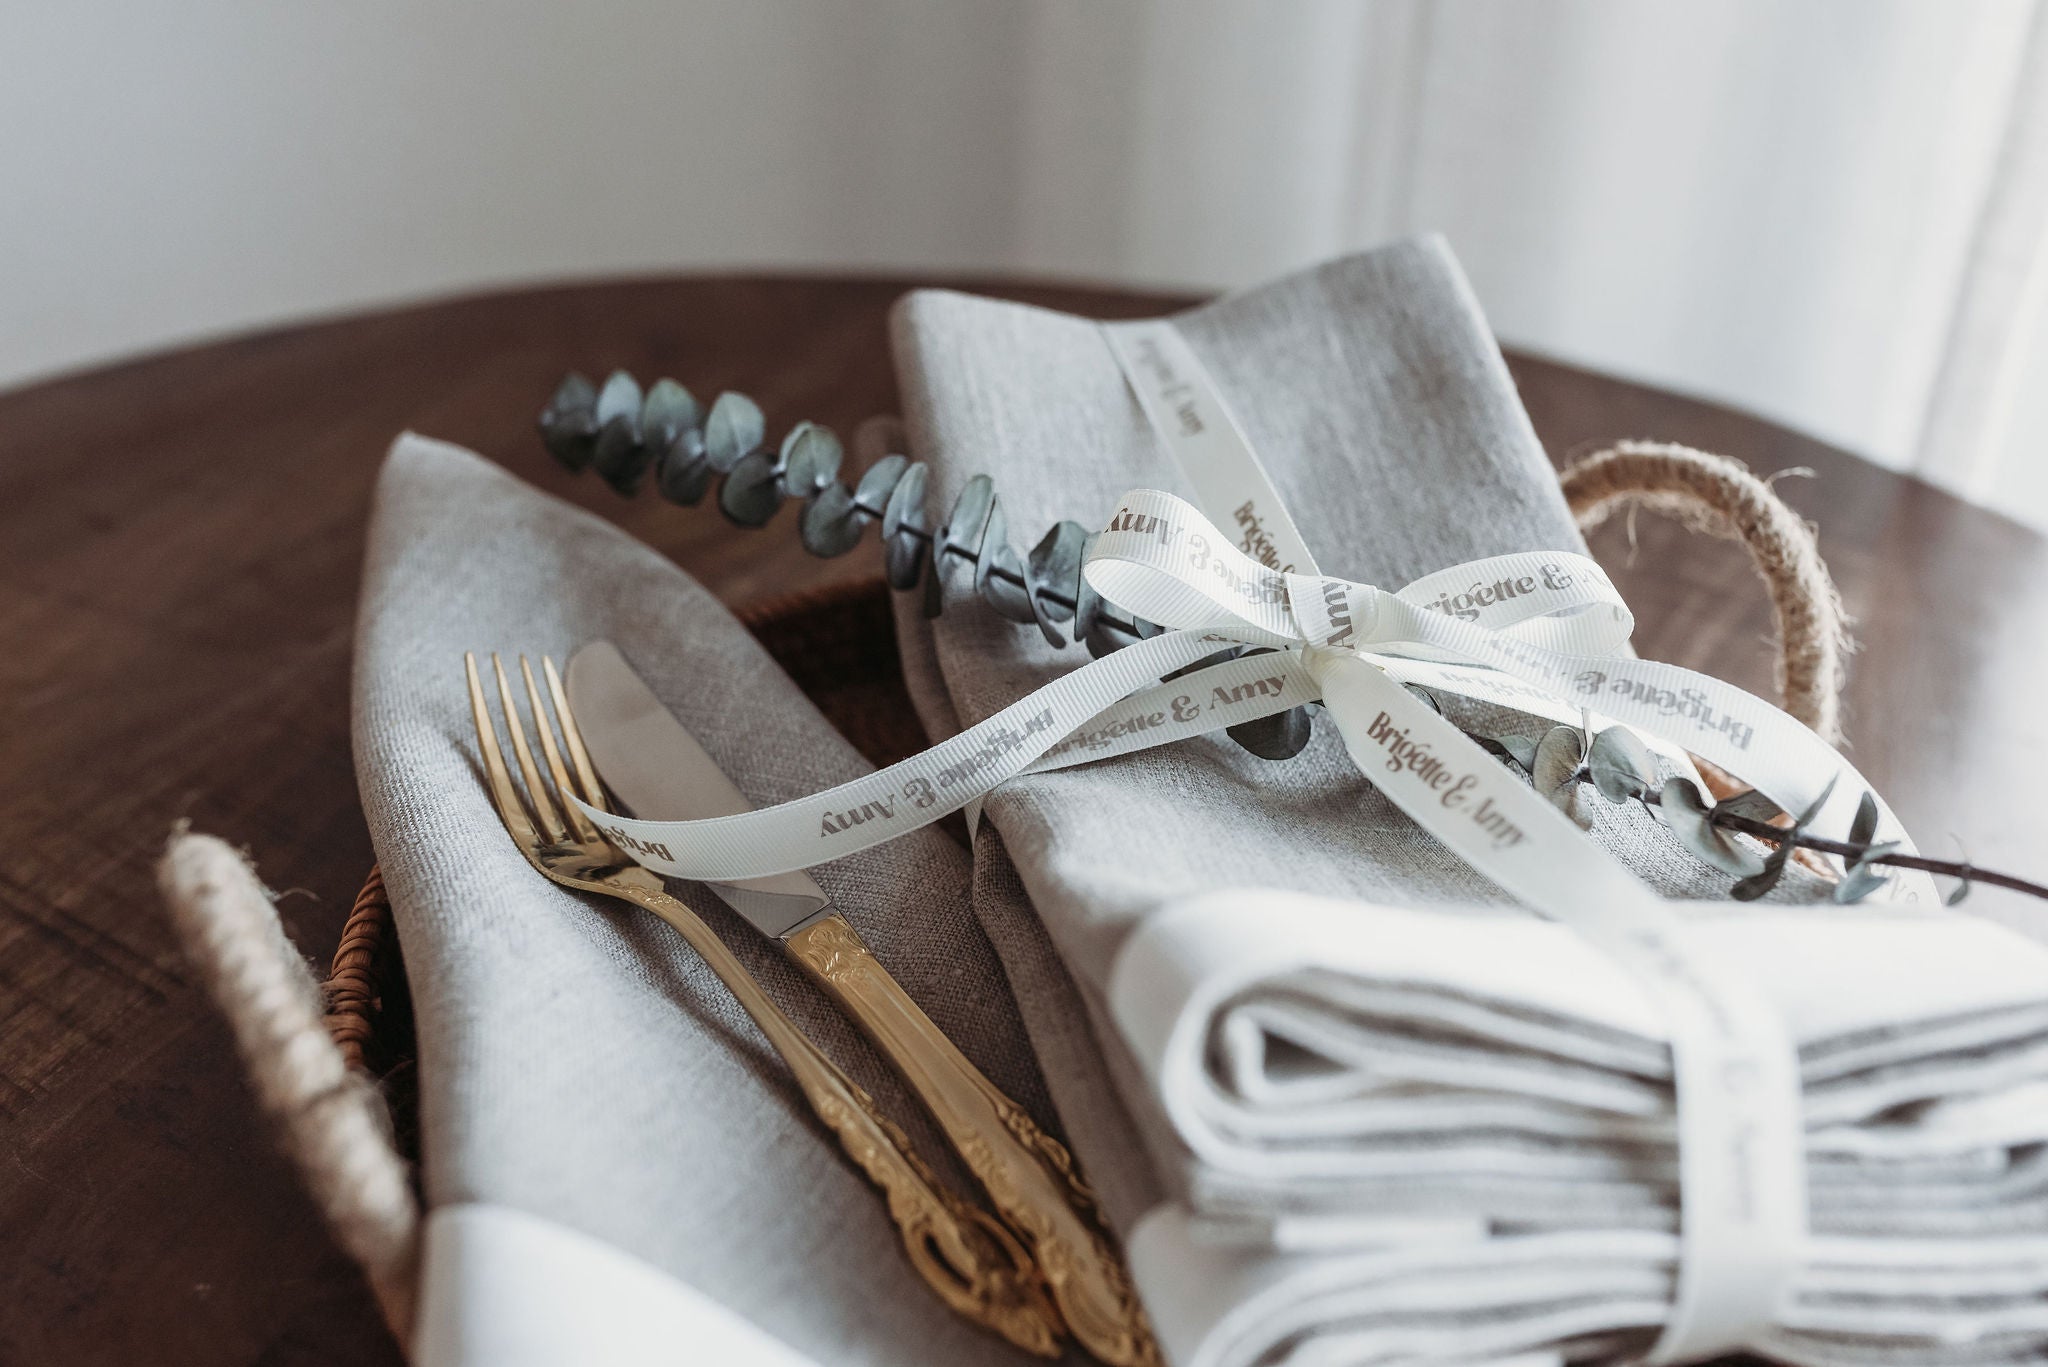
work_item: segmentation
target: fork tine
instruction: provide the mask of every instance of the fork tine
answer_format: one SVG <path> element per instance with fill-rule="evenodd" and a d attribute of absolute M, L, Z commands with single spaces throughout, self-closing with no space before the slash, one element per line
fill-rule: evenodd
<path fill-rule="evenodd" d="M 543 836 L 553 844 L 567 840 L 567 832 L 542 780 L 530 748 L 522 721 L 500 658 L 494 651 L 492 657 L 498 691 L 519 767 L 524 778 L 529 802 Z"/>
<path fill-rule="evenodd" d="M 598 838 L 598 832 L 571 799 L 575 792 L 556 742 L 554 725 L 550 722 L 528 659 L 522 653 L 519 663 L 527 696 L 535 722 L 535 728 L 548 773 L 552 781 L 553 794 L 572 833 L 577 840 L 587 842 Z"/>
<path fill-rule="evenodd" d="M 543 667 L 557 716 L 562 723 L 565 743 L 580 783 L 585 801 L 601 810 L 608 810 L 603 790 L 582 738 L 562 682 L 551 657 L 543 656 Z"/>
<path fill-rule="evenodd" d="M 539 837 L 510 777 L 488 708 L 474 653 L 465 651 L 465 665 L 470 703 L 489 790 L 502 820 L 517 842 L 524 848 L 530 849 L 539 843 Z"/>

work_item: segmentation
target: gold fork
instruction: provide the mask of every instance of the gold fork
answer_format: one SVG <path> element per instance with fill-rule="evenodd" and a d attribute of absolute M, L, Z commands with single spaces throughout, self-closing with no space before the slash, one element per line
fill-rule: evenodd
<path fill-rule="evenodd" d="M 911 1150 L 905 1134 L 877 1110 L 871 1098 L 822 1052 L 769 997 L 722 941 L 693 911 L 664 892 L 659 877 L 629 860 L 565 798 L 574 791 L 601 810 L 606 802 L 552 659 L 543 658 L 543 668 L 562 739 L 559 746 L 530 666 L 523 655 L 519 664 L 547 774 L 536 764 L 505 670 L 494 652 L 495 685 L 525 789 L 524 801 L 506 765 L 473 652 L 464 654 L 469 697 L 489 791 L 507 829 L 530 864 L 557 884 L 626 901 L 657 915 L 679 932 L 712 968 L 794 1072 L 807 1101 L 867 1177 L 883 1191 L 910 1263 L 950 1308 L 1038 1356 L 1056 1356 L 1065 1327 L 1033 1258 L 1003 1224 L 942 1186 L 929 1166 Z M 562 756 L 565 747 L 576 775 L 574 785 Z"/>

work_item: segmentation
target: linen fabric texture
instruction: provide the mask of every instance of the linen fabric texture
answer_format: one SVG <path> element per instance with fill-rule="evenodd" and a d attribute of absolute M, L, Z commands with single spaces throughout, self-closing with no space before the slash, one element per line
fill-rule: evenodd
<path fill-rule="evenodd" d="M 730 1308 L 804 1354 L 825 1363 L 1009 1363 L 1033 1359 L 950 1313 L 909 1268 L 882 1202 L 811 1113 L 788 1070 L 716 977 L 675 932 L 647 912 L 554 887 L 521 857 L 486 794 L 463 681 L 462 652 L 501 650 L 516 672 L 516 655 L 565 657 L 587 641 L 611 639 L 756 805 L 788 800 L 869 770 L 731 615 L 675 566 L 604 521 L 539 492 L 466 450 L 409 435 L 395 443 L 375 494 L 356 643 L 353 727 L 362 800 L 406 955 L 419 1040 L 425 1191 L 429 1208 L 502 1207 L 585 1234 Z M 817 870 L 818 880 L 914 998 L 997 1084 L 1047 1123 L 1055 1120 L 999 965 L 968 905 L 969 859 L 947 836 L 930 829 Z M 974 1190 L 914 1098 L 839 1011 L 770 943 L 700 887 L 672 884 L 810 1034 L 861 1083 L 962 1193 Z M 486 1323 L 492 1305 L 427 1305 L 429 1323 Z M 551 1313 L 574 1318 L 574 1280 L 538 1278 L 563 1299 Z M 480 1295 L 457 1271 L 447 1278 L 448 1295 Z"/>
<path fill-rule="evenodd" d="M 1652 1003 L 1561 927 L 1537 921 L 1381 797 L 1324 718 L 1300 756 L 1273 764 L 1217 736 L 1009 782 L 987 798 L 975 852 L 973 905 L 1003 963 L 1074 1146 L 1120 1230 L 1169 1354 L 1180 1364 L 1541 1361 L 1644 1350 L 1669 1311 L 1677 1224 L 1668 1057 Z M 2042 1296 L 2048 1292 L 2048 1124 L 2022 1116 L 2048 1080 L 2048 955 L 1996 927 L 1895 910 L 1743 908 L 1701 905 L 1702 934 L 1774 963 L 1771 986 L 1795 1027 L 1806 1084 L 1816 1262 L 1760 1348 L 1799 1363 L 2020 1361 L 2043 1350 Z M 1325 573 L 1391 589 L 1453 563 L 1506 551 L 1585 550 L 1471 292 L 1441 242 L 1425 239 L 1358 255 L 1194 309 L 1175 320 L 1220 387 Z M 899 304 L 893 332 L 912 454 L 931 463 L 935 510 L 979 473 L 992 476 L 1010 528 L 1027 541 L 1066 517 L 1099 526 L 1131 487 L 1188 493 L 1093 322 L 1024 306 L 928 290 Z M 966 603 L 928 622 L 904 596 L 897 606 L 906 677 L 934 739 L 975 723 L 1086 659 Z M 1592 838 L 1666 898 L 1723 899 L 1730 880 L 1687 853 L 1645 809 L 1591 801 Z M 1820 880 L 1795 871 L 1773 901 L 1813 900 Z M 1203 998 L 1188 964 L 1232 982 L 1226 999 Z M 1476 730 L 1512 722 L 1497 709 L 1450 710 Z M 948 597 L 972 593 L 953 568 Z M 1414 952 L 1374 956 L 1391 938 Z"/>

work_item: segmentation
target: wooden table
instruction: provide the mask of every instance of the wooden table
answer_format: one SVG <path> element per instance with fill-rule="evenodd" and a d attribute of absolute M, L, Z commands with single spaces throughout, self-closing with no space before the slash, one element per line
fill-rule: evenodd
<path fill-rule="evenodd" d="M 835 562 L 805 559 L 788 530 L 738 534 L 712 512 L 617 500 L 593 478 L 571 479 L 540 451 L 533 416 L 566 368 L 677 376 L 701 394 L 739 387 L 761 399 L 775 431 L 804 416 L 841 429 L 893 404 L 884 312 L 907 281 L 668 279 L 513 292 L 237 338 L 0 395 L 0 1149 L 0 1361 L 128 1364 L 391 1363 L 399 1360 L 351 1266 L 330 1242 L 254 1114 L 224 1029 L 182 965 L 154 892 L 153 863 L 177 820 L 248 846 L 300 946 L 324 960 L 372 856 L 358 812 L 347 728 L 350 645 L 368 494 L 385 447 L 405 427 L 463 443 L 652 541 L 733 603 L 876 572 L 872 547 Z M 2038 876 L 2048 864 L 2033 786 L 2048 752 L 2038 681 L 2048 669 L 2048 557 L 2041 538 L 2000 517 L 1754 418 L 1534 358 L 1511 364 L 1538 430 L 1555 459 L 1619 436 L 1655 436 L 1737 455 L 1760 472 L 1807 466 L 1817 475 L 1780 486 L 1815 521 L 1863 637 L 1847 712 L 1854 756 L 1931 849 Z M 1595 544 L 1637 611 L 1641 649 L 1769 692 L 1768 611 L 1743 555 L 1644 518 L 1635 552 L 1617 527 Z M 1105 316 L 1153 313 L 1177 301 L 1131 294 L 967 282 L 967 287 Z"/>

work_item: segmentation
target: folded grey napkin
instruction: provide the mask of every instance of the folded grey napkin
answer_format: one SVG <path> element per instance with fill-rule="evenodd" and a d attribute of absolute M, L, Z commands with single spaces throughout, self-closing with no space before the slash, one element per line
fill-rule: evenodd
<path fill-rule="evenodd" d="M 1491 883 L 1419 829 L 1360 774 L 1326 721 L 1303 753 L 1285 762 L 1261 761 L 1220 736 L 1009 782 L 985 803 L 995 836 L 977 848 L 977 906 L 1009 969 L 1065 1119 L 1073 1129 L 1115 1219 L 1127 1226 L 1161 1194 L 1150 1164 L 1114 1136 L 1127 1124 L 1113 1096 L 1073 1077 L 1135 1079 L 1107 1029 L 1106 982 L 1118 949 L 1140 918 L 1174 898 L 1248 884 L 1406 905 L 1471 907 L 1505 900 Z M 1180 314 L 1179 328 L 1209 367 L 1326 573 L 1391 588 L 1463 560 L 1515 550 L 1585 550 L 1478 308 L 1444 245 L 1435 240 L 1389 245 Z M 932 507 L 944 508 L 974 474 L 992 475 L 1011 528 L 1027 542 L 1062 518 L 1097 525 L 1132 487 L 1186 492 L 1093 322 L 1050 311 L 942 291 L 916 291 L 898 306 L 893 337 L 913 454 L 931 464 Z M 927 728 L 940 735 L 974 723 L 1087 659 L 1079 646 L 1060 651 L 970 602 L 928 623 L 904 597 L 897 606 L 907 679 Z M 1595 837 L 1667 897 L 1723 896 L 1728 880 L 1685 853 L 1640 809 L 1594 804 Z M 1097 1054 L 1096 1039 L 1112 1044 L 1095 1068 L 1063 1066 Z M 1794 875 L 1784 896 L 1811 889 Z M 1026 928 L 1034 907 L 1044 935 Z"/>
<path fill-rule="evenodd" d="M 1075 1146 L 1125 1235 L 1164 1341 L 1178 1363 L 1553 1360 L 1644 1344 L 1669 1305 L 1676 1190 L 1671 1174 L 1668 1054 L 1652 1026 L 1632 1035 L 1613 1019 L 1481 992 L 1458 969 L 1485 966 L 1488 944 L 1531 919 L 1378 794 L 1325 721 L 1302 755 L 1269 764 L 1217 736 L 1009 782 L 988 798 L 976 855 L 974 906 L 1004 962 Z M 1201 307 L 1175 320 L 1224 393 L 1326 573 L 1390 588 L 1460 561 L 1516 550 L 1584 550 L 1475 302 L 1441 243 L 1388 246 Z M 1797 1361 L 2006 1361 L 2035 1351 L 2045 1219 L 2038 1127 L 2014 1119 L 2040 1092 L 2047 1039 L 2029 979 L 1998 1012 L 1975 1022 L 1954 1001 L 1891 1021 L 1803 1033 L 1817 1233 L 1927 1238 L 1822 1277 L 1826 1313 L 1768 1347 Z M 1098 526 L 1128 488 L 1186 491 L 1093 323 L 1039 309 L 924 291 L 899 306 L 894 337 L 913 454 L 931 463 L 935 508 L 987 473 L 1025 543 L 1063 517 Z M 1427 984 L 1374 978 L 1368 951 L 1333 968 L 1308 951 L 1254 982 L 1193 1035 L 1202 1083 L 1183 1096 L 1162 1085 L 1163 1046 L 1141 1028 L 1160 985 L 1127 967 L 1134 945 L 1216 889 L 1250 887 L 1246 915 L 1301 894 L 1323 909 L 1330 942 L 1439 921 L 1457 927 Z M 938 736 L 977 722 L 1082 660 L 968 602 L 930 623 L 898 606 L 907 675 L 926 726 Z M 1728 880 L 1690 856 L 1641 808 L 1598 805 L 1592 836 L 1666 898 L 1725 898 Z M 1948 1288 L 1996 1281 L 2006 1299 L 1988 1319 L 1960 1294 L 1897 1314 L 1907 1266 Z M 1815 879 L 1782 884 L 1778 901 L 1810 899 Z M 1925 1109 L 1901 1125 L 1890 1106 Z"/>
<path fill-rule="evenodd" d="M 465 450 L 407 435 L 394 446 L 376 493 L 358 625 L 353 722 L 361 796 L 407 958 L 419 1038 L 429 1267 L 422 1358 L 509 1362 L 515 1345 L 553 1331 L 585 1361 L 609 1323 L 645 1314 L 640 1361 L 680 1360 L 698 1350 L 736 1361 L 735 1339 L 706 1328 L 684 1344 L 652 1332 L 667 1324 L 649 1305 L 721 1304 L 807 1355 L 833 1363 L 1014 1362 L 1024 1355 L 950 1314 L 909 1268 L 880 1200 L 813 1117 L 786 1068 L 712 973 L 672 930 L 643 912 L 555 888 L 527 865 L 501 825 L 482 784 L 462 675 L 463 651 L 566 655 L 592 639 L 612 639 L 755 804 L 786 801 L 869 769 L 720 604 L 672 565 L 601 520 L 541 494 Z M 911 994 L 996 1083 L 1043 1118 L 1052 1118 L 1001 969 L 967 904 L 968 859 L 931 829 L 819 870 L 818 879 Z M 839 1013 L 777 951 L 702 890 L 676 885 L 784 1006 L 944 1168 L 948 1151 L 906 1090 Z M 532 1362 L 568 1360 L 534 1349 Z"/>

